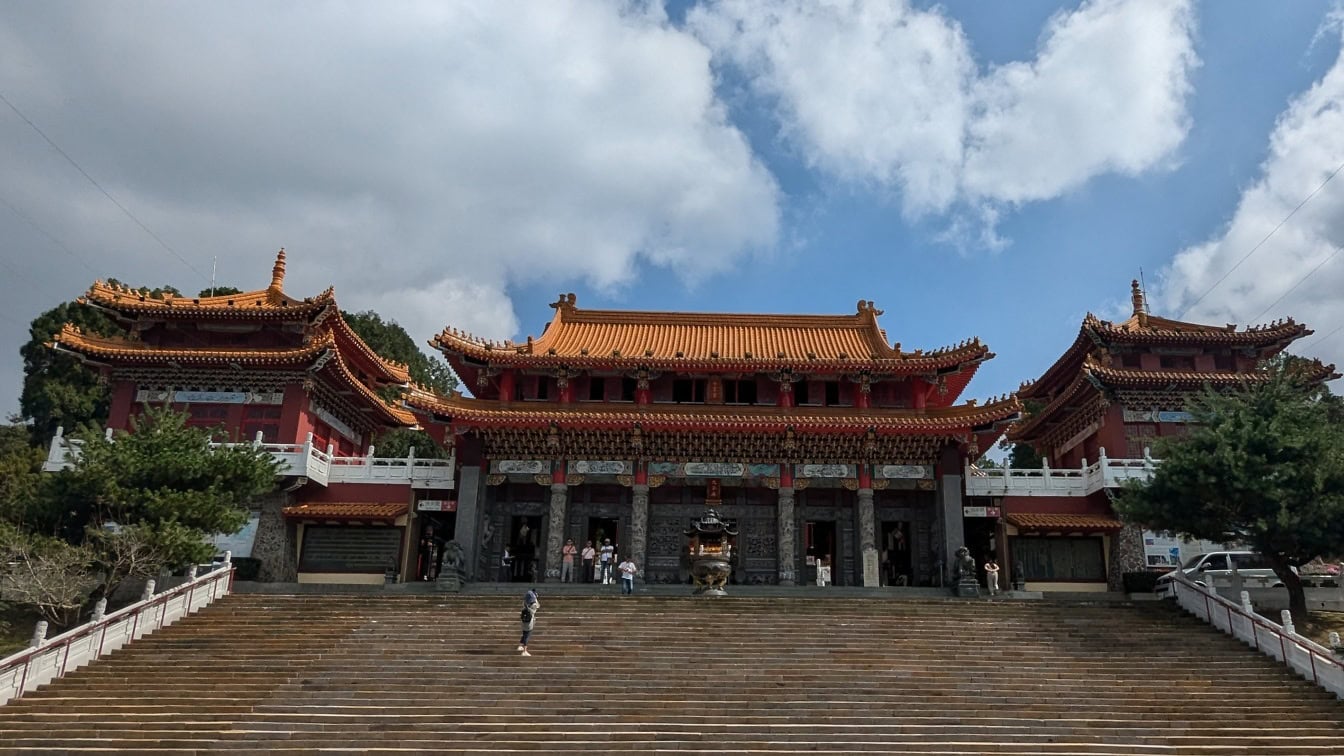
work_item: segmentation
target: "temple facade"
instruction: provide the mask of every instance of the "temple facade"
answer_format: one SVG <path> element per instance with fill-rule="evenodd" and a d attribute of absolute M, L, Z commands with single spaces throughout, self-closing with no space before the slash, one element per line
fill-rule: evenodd
<path fill-rule="evenodd" d="M 1019 573 L 1031 587 L 1049 590 L 1119 590 L 1122 572 L 1146 569 L 1145 543 L 1157 537 L 1118 520 L 1110 506 L 1115 493 L 1129 480 L 1146 480 L 1160 463 L 1151 453 L 1156 439 L 1185 435 L 1193 419 L 1188 409 L 1191 399 L 1209 387 L 1228 388 L 1259 379 L 1264 363 L 1312 331 L 1290 319 L 1256 327 L 1212 326 L 1150 315 L 1138 280 L 1131 284 L 1132 315 L 1119 324 L 1086 315 L 1074 342 L 1037 380 L 1024 384 L 1016 394 L 1028 408 L 1026 416 L 1008 431 L 1008 440 L 1032 445 L 1044 459 L 1043 468 L 1027 470 L 974 470 L 967 477 L 967 495 L 1000 513 L 997 536 L 1012 573 Z M 1314 361 L 1306 365 L 1308 380 L 1323 381 L 1339 377 L 1333 366 Z"/>
<path fill-rule="evenodd" d="M 214 432 L 215 444 L 256 444 L 281 461 L 277 491 L 258 505 L 250 552 L 263 563 L 262 580 L 311 582 L 373 582 L 437 579 L 446 557 L 470 581 L 559 580 L 565 543 L 611 547 L 639 565 L 641 582 L 680 583 L 689 581 L 688 530 L 712 507 L 732 534 L 732 583 L 933 586 L 949 584 L 954 551 L 965 545 L 978 565 L 994 557 L 1006 579 L 1030 590 L 1117 590 L 1123 571 L 1143 568 L 1143 534 L 1117 519 L 1109 503 L 1118 486 L 1155 470 L 1150 443 L 1189 428 L 1188 400 L 1206 385 L 1229 386 L 1254 379 L 1261 364 L 1310 331 L 1290 320 L 1255 328 L 1214 327 L 1151 316 L 1135 282 L 1132 317 L 1117 325 L 1087 315 L 1074 342 L 1044 374 L 1013 395 L 982 403 L 960 399 L 981 363 L 995 356 L 977 338 L 940 349 L 907 351 L 889 340 L 871 300 L 842 315 L 739 314 L 589 310 L 562 294 L 541 334 L 519 342 L 483 340 L 449 327 L 431 340 L 463 383 L 464 392 L 438 393 L 412 383 L 406 367 L 378 357 L 343 320 L 332 290 L 301 299 L 285 294 L 283 249 L 264 290 L 212 297 L 153 296 L 96 282 L 80 301 L 117 320 L 127 335 L 103 338 L 67 326 L 50 343 L 102 373 L 112 392 L 109 434 L 128 429 L 146 406 L 171 405 Z M 1006 432 L 1011 440 L 1035 446 L 1047 461 L 1040 470 L 982 470 L 972 464 Z M 382 458 L 375 449 L 380 435 L 399 428 L 424 429 L 445 454 Z M 76 442 L 57 437 L 47 467 L 57 470 L 79 451 Z M 1337 378 L 1332 366 L 1311 363 L 1313 379 Z M 590 581 L 579 556 L 576 579 Z"/>
<path fill-rule="evenodd" d="M 540 336 L 517 343 L 479 340 L 449 328 L 432 340 L 475 396 L 438 396 L 412 390 L 406 403 L 453 441 L 461 471 L 456 526 L 476 579 L 556 579 L 560 575 L 563 544 L 611 541 L 620 553 L 632 555 L 647 582 L 686 582 L 685 531 L 709 505 L 736 529 L 734 581 L 755 584 L 816 583 L 820 567 L 837 585 L 942 585 L 951 554 L 964 540 L 962 470 L 1018 416 L 1021 405 L 1011 396 L 980 405 L 957 400 L 981 362 L 994 356 L 977 340 L 930 351 L 907 351 L 889 343 L 872 302 L 860 301 L 853 314 L 837 316 L 718 314 L 585 310 L 567 293 L 552 305 L 556 314 Z M 513 559 L 507 573 L 502 564 L 506 547 Z"/>

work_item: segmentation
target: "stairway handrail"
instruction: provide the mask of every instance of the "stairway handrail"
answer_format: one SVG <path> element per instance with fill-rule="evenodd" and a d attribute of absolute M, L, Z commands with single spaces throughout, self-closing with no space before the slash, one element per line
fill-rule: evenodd
<path fill-rule="evenodd" d="M 1263 654 L 1284 663 L 1288 668 L 1340 698 L 1344 698 L 1344 663 L 1326 647 L 1297 633 L 1286 609 L 1281 613 L 1286 625 L 1275 623 L 1254 612 L 1247 592 L 1242 591 L 1242 606 L 1220 596 L 1211 579 L 1207 587 L 1198 586 L 1179 570 L 1172 572 L 1173 585 L 1178 603 L 1182 608 L 1216 628 L 1254 647 Z M 1268 637 L 1269 643 L 1262 643 L 1262 629 Z"/>
<path fill-rule="evenodd" d="M 225 562 L 223 566 L 99 618 L 88 622 L 0 660 L 0 706 L 42 685 L 64 676 L 71 668 L 71 649 L 80 640 L 91 639 L 88 647 L 73 659 L 75 669 L 137 638 L 173 623 L 180 617 L 168 617 L 168 606 L 176 598 L 187 596 L 181 617 L 208 605 L 215 600 L 231 593 L 234 570 L 232 562 Z M 113 648 L 105 648 L 109 629 L 128 620 L 132 622 L 132 630 Z M 33 660 L 63 651 L 58 669 L 54 664 L 51 669 L 41 669 L 33 675 Z M 160 616 L 141 628 L 139 619 L 153 609 L 161 609 Z M 100 630 L 96 651 L 92 645 L 92 636 Z M 17 680 L 15 685 L 15 673 L 21 667 Z"/>

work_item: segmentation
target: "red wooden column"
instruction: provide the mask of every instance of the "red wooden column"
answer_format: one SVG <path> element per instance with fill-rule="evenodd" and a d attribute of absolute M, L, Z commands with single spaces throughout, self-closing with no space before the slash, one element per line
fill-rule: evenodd
<path fill-rule="evenodd" d="M 514 400 L 515 388 L 515 371 L 511 369 L 504 369 L 500 375 L 499 382 L 499 393 L 498 400 L 505 402 L 510 402 Z"/>
<path fill-rule="evenodd" d="M 647 405 L 651 403 L 651 389 L 649 379 L 645 373 L 641 371 L 640 375 L 637 379 L 635 397 L 636 404 L 641 405 Z M 643 464 L 638 465 L 642 470 Z"/>
<path fill-rule="evenodd" d="M 866 374 L 861 377 L 860 382 L 856 385 L 855 394 L 855 407 L 861 409 L 866 409 L 870 407 L 871 393 L 871 384 L 868 376 Z"/>
<path fill-rule="evenodd" d="M 915 409 L 925 409 L 929 386 L 927 382 L 920 378 L 910 378 L 911 394 L 911 406 Z"/>
<path fill-rule="evenodd" d="M 784 380 L 779 382 L 779 388 L 777 400 L 777 406 L 785 408 L 790 408 L 794 406 L 793 385 L 792 381 Z M 790 488 L 792 484 L 790 480 Z"/>
<path fill-rule="evenodd" d="M 137 389 L 136 384 L 130 381 L 118 381 L 112 391 L 107 427 L 126 431 L 129 427 L 129 418 L 132 410 Z M 67 429 L 73 432 L 74 429 Z"/>

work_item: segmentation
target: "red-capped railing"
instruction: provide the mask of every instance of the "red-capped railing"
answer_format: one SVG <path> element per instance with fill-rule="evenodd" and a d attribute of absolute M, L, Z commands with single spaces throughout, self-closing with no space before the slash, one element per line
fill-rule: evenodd
<path fill-rule="evenodd" d="M 1288 611 L 1282 611 L 1283 625 L 1277 624 L 1254 612 L 1247 593 L 1243 591 L 1240 605 L 1217 594 L 1215 586 L 1202 587 L 1189 580 L 1179 569 L 1172 573 L 1177 600 L 1182 608 L 1219 629 L 1254 647 L 1262 653 L 1283 662 L 1291 669 L 1340 698 L 1344 698 L 1344 663 L 1328 648 L 1296 633 Z"/>
<path fill-rule="evenodd" d="M 137 639 L 175 622 L 179 619 L 200 609 L 231 592 L 234 569 L 231 562 L 226 561 L 220 568 L 189 580 L 181 585 L 149 597 L 106 616 L 94 620 L 50 639 L 35 637 L 35 646 L 0 660 L 0 705 L 17 698 Z"/>

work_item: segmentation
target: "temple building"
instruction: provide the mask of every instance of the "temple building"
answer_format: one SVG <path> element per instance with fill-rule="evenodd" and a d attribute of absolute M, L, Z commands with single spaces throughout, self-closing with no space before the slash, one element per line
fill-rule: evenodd
<path fill-rule="evenodd" d="M 127 331 L 125 336 L 107 337 L 86 334 L 67 324 L 49 346 L 73 355 L 100 372 L 110 386 L 109 432 L 125 430 L 146 407 L 167 405 L 189 414 L 191 425 L 212 429 L 217 443 L 252 443 L 271 452 L 281 463 L 278 493 L 259 506 L 253 553 L 263 561 L 263 578 L 306 582 L 383 582 L 386 573 L 413 575 L 422 569 L 412 542 L 411 506 L 452 500 L 453 460 L 384 459 L 373 456 L 372 439 L 386 429 L 415 426 L 415 414 L 379 393 L 401 393 L 410 382 L 406 367 L 380 358 L 345 324 L 331 289 L 301 300 L 284 293 L 285 253 L 279 251 L 268 287 L 254 292 L 193 298 L 165 294 L 159 299 L 131 289 L 96 282 L 78 302 L 104 312 Z M 70 445 L 58 436 L 47 469 L 64 466 Z"/>
<path fill-rule="evenodd" d="M 452 440 L 461 467 L 456 529 L 476 579 L 556 579 L 560 573 L 562 544 L 611 541 L 621 554 L 632 555 L 645 581 L 686 582 L 685 530 L 711 505 L 736 530 L 734 582 L 758 584 L 815 583 L 819 567 L 838 585 L 943 585 L 951 555 L 964 541 L 962 468 L 999 437 L 1021 408 L 1012 396 L 987 403 L 957 401 L 981 362 L 994 356 L 977 340 L 930 351 L 908 351 L 889 343 L 872 302 L 862 300 L 850 315 L 762 315 L 586 310 L 568 293 L 552 305 L 556 313 L 541 335 L 518 343 L 481 340 L 448 328 L 432 341 L 475 397 L 409 392 L 406 403 Z M 507 547 L 513 562 L 502 575 L 500 566 Z"/>
<path fill-rule="evenodd" d="M 974 470 L 967 477 L 967 495 L 1001 514 L 997 537 L 1011 573 L 1019 572 L 1031 589 L 1070 590 L 1118 590 L 1122 572 L 1145 569 L 1144 535 L 1137 527 L 1120 523 L 1109 504 L 1114 494 L 1127 480 L 1145 480 L 1160 462 L 1152 457 L 1151 447 L 1158 438 L 1184 435 L 1190 427 L 1189 401 L 1208 387 L 1233 387 L 1257 378 L 1264 363 L 1312 331 L 1290 319 L 1242 329 L 1177 321 L 1149 314 L 1139 282 L 1131 283 L 1132 315 L 1122 323 L 1111 323 L 1087 314 L 1073 343 L 1038 379 L 1022 386 L 1017 395 L 1031 411 L 1007 433 L 1011 442 L 1030 444 L 1041 454 L 1045 464 L 1038 470 Z M 1324 381 L 1339 377 L 1333 366 L 1307 362 L 1307 379 Z"/>

